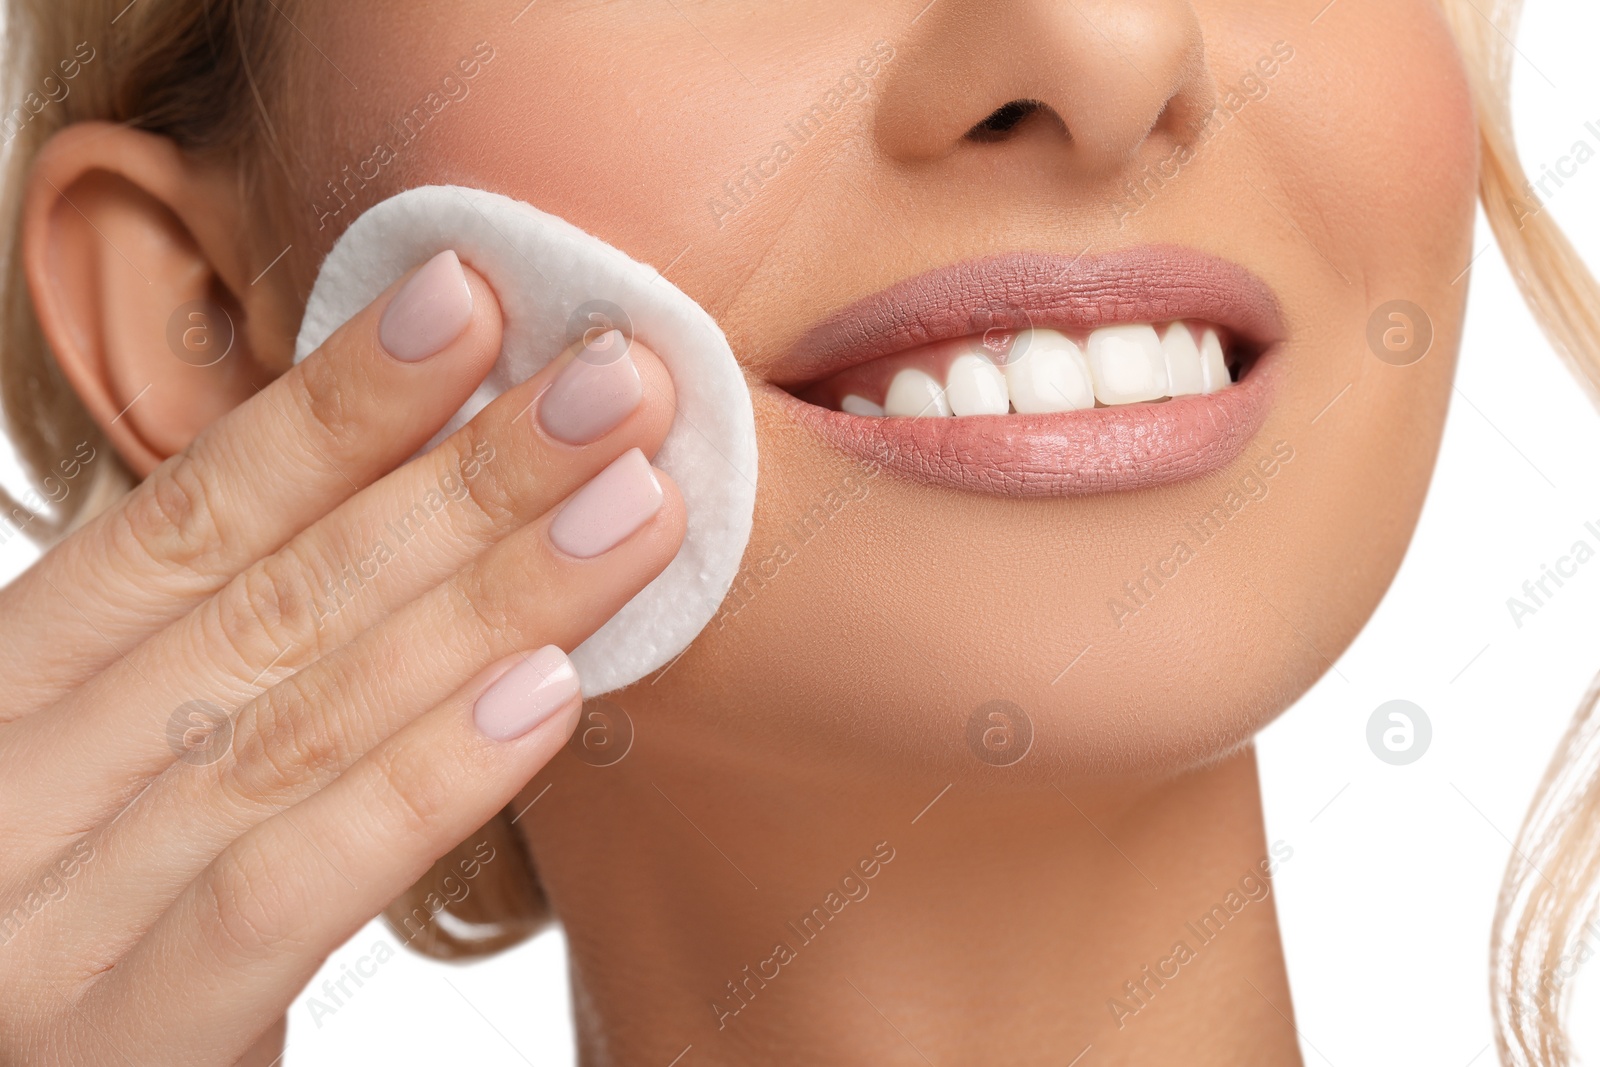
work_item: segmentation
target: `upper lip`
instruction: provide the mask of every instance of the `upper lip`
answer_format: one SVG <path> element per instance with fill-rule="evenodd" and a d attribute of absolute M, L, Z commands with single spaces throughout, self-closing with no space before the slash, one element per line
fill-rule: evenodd
<path fill-rule="evenodd" d="M 1012 252 L 938 268 L 892 285 L 841 310 L 805 333 L 765 375 L 775 385 L 793 389 L 822 380 L 850 366 L 932 342 L 995 331 L 1033 327 L 1080 331 L 1126 323 L 1202 320 L 1221 327 L 1246 348 L 1259 353 L 1281 341 L 1285 332 L 1278 300 L 1268 285 L 1237 263 L 1192 249 L 1169 245 L 1150 245 L 1096 254 L 1067 255 L 1047 252 Z"/>

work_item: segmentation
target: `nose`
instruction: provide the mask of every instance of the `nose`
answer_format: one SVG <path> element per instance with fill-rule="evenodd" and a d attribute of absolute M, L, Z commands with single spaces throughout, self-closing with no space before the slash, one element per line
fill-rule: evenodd
<path fill-rule="evenodd" d="M 936 0 L 912 26 L 881 98 L 874 133 L 881 151 L 904 163 L 934 160 L 990 142 L 1029 135 L 1053 140 L 1074 171 L 1093 178 L 1125 167 L 1155 138 L 1186 142 L 1214 107 L 1214 90 L 1206 71 L 1200 21 L 1189 0 Z"/>

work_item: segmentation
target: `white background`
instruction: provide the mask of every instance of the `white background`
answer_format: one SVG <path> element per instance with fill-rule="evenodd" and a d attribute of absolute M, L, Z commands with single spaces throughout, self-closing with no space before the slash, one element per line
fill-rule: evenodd
<path fill-rule="evenodd" d="M 1277 876 L 1277 896 L 1306 1062 L 1337 1067 L 1486 1067 L 1493 1062 L 1487 991 L 1487 953 L 1494 901 L 1517 827 L 1558 737 L 1600 661 L 1600 559 L 1585 567 L 1543 608 L 1516 628 L 1505 602 L 1580 537 L 1586 520 L 1600 522 L 1600 420 L 1554 355 L 1520 301 L 1487 230 L 1480 222 L 1465 345 L 1436 480 L 1406 563 L 1370 625 L 1333 671 L 1260 739 L 1269 834 L 1295 848 Z M 462 966 L 429 963 L 398 949 L 351 1001 L 316 1024 L 303 999 L 291 1011 L 290 1067 L 371 1063 L 569 1064 L 573 1058 L 561 938 L 553 932 L 490 961 Z M 1535 176 L 1583 138 L 1600 148 L 1600 83 L 1593 45 L 1600 37 L 1600 8 L 1574 0 L 1531 0 L 1520 39 L 1515 109 L 1525 167 Z M 1419 703 L 1434 724 L 1433 746 L 1419 762 L 1400 768 L 1381 763 L 1367 748 L 1364 728 L 1373 708 L 1395 697 Z M 1600 163 L 1586 164 L 1548 204 L 1592 265 L 1600 265 Z M 1600 1054 L 1600 982 L 1579 981 L 1580 1046 Z M 375 922 L 332 958 L 312 988 L 391 937 Z M 30 558 L 8 547 L 0 558 L 0 576 L 17 572 Z M 16 477 L 9 457 L 0 455 L 8 483 Z"/>

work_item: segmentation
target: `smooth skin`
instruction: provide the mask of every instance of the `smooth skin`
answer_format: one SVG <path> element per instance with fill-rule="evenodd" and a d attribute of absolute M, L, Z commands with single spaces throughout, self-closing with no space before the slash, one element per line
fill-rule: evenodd
<path fill-rule="evenodd" d="M 565 500 L 629 448 L 653 455 L 671 422 L 674 390 L 663 365 L 640 343 L 631 348 L 645 386 L 640 404 L 597 442 L 577 448 L 548 436 L 532 412 L 571 353 L 501 397 L 438 446 L 408 462 L 470 394 L 498 354 L 502 319 L 493 291 L 469 269 L 473 316 L 456 340 L 420 363 L 395 360 L 378 341 L 378 322 L 400 281 L 311 355 L 152 470 L 136 489 L 0 593 L 0 618 L 8 619 L 0 694 L 0 850 L 6 855 L 0 914 L 26 916 L 0 950 L 0 1045 L 10 1063 L 231 1064 L 276 1023 L 326 955 L 506 803 L 563 745 L 578 719 L 575 697 L 524 736 L 492 741 L 473 723 L 474 700 L 523 655 L 550 644 L 571 650 L 661 571 L 682 543 L 683 505 L 664 474 L 665 503 L 652 519 L 607 553 L 578 560 L 552 545 L 547 528 Z M 448 502 L 354 595 L 329 612 L 322 588 L 429 493 Z M 188 701 L 238 708 L 227 752 L 191 763 L 170 740 L 169 718 Z M 66 138 L 41 168 L 68 167 Z"/>
<path fill-rule="evenodd" d="M 279 129 L 294 152 L 269 214 L 239 195 L 238 175 L 208 168 L 133 130 L 93 127 L 59 137 L 29 201 L 29 273 L 52 346 L 118 450 L 145 473 L 286 368 L 300 308 L 321 256 L 359 211 L 412 184 L 461 182 L 536 203 L 660 269 L 722 324 L 751 381 L 761 448 L 760 492 L 747 566 L 788 547 L 791 558 L 663 674 L 614 697 L 636 727 L 629 756 L 610 768 L 557 758 L 522 797 L 549 793 L 521 822 L 571 950 L 580 1049 L 586 1067 L 668 1064 L 692 1043 L 685 1065 L 989 1063 L 1110 1065 L 1297 1063 L 1298 1038 L 1271 898 L 1248 906 L 1130 1018 L 1107 1008 L 1250 871 L 1269 856 L 1250 738 L 1324 673 L 1372 612 L 1404 555 L 1431 473 L 1448 400 L 1472 248 L 1477 133 L 1458 53 L 1432 0 L 936 0 L 515 4 L 476 0 L 394 5 L 354 1 L 296 11 Z M 1071 256 L 1155 243 L 1183 244 L 1239 262 L 1276 290 L 1288 331 L 1267 424 L 1232 468 L 1151 491 L 1034 502 L 947 491 L 863 470 L 798 424 L 770 369 L 818 321 L 904 277 L 994 252 L 1040 249 Z M 145 589 L 169 568 L 86 550 L 67 592 L 112 644 L 26 577 L 27 611 L 0 616 L 21 644 L 0 673 L 35 705 L 67 699 L 131 648 L 223 585 L 187 577 L 177 606 Z M 1295 456 L 1149 603 L 1119 623 L 1107 606 L 1282 441 Z M 729 987 L 881 841 L 896 852 L 856 902 L 729 1020 Z M 203 372 L 174 361 L 159 339 L 174 306 L 219 291 L 238 313 L 242 358 Z M 1414 301 L 1433 320 L 1434 350 L 1408 368 L 1379 362 L 1365 340 L 1373 310 L 1393 298 Z M 997 698 L 1023 707 L 1035 730 L 1027 758 L 1003 769 L 976 760 L 965 735 L 972 711 Z M 253 515 L 215 555 L 242 571 L 289 536 L 253 477 L 237 505 Z M 1187 120 L 1227 101 L 1248 99 L 1138 211 L 1126 191 L 1182 148 Z M 7 791 L 7 834 L 53 823 L 55 803 L 79 808 L 56 848 L 114 804 Z M 881 43 L 894 54 L 802 144 L 789 129 Z M 190 789 L 160 788 L 132 824 L 150 842 L 168 821 L 205 834 Z M 365 160 L 430 93 L 447 102 L 381 167 Z M 999 107 L 1023 98 L 1046 106 L 999 139 L 966 135 Z M 176 686 L 128 710 L 151 731 L 187 692 Z M 250 457 L 301 446 L 281 422 L 252 435 Z M 70 746 L 29 743 L 39 789 Z M 339 721 L 356 750 L 382 729 L 376 711 Z M 280 645 L 260 638 L 249 666 L 265 667 Z M 341 664 L 368 683 L 355 639 Z M 83 737 L 119 737 L 91 713 Z M 205 672 L 185 652 L 161 669 Z M 1293 47 L 1268 78 L 1257 64 Z M 115 762 L 112 748 L 68 757 Z M 427 707 L 451 697 L 435 679 Z"/>

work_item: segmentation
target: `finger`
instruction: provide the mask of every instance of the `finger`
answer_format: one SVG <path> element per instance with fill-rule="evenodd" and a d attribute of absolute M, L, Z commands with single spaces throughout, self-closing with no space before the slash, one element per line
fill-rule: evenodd
<path fill-rule="evenodd" d="M 576 647 L 667 566 L 682 540 L 683 505 L 669 479 L 657 474 L 661 502 L 651 518 L 634 518 L 584 546 L 573 541 L 574 519 L 585 535 L 597 533 L 590 520 L 606 508 L 616 508 L 652 477 L 640 452 L 627 453 L 552 515 L 515 533 L 445 583 L 335 653 L 280 684 L 241 710 L 233 727 L 232 747 L 210 766 L 176 765 L 158 778 L 110 824 L 90 838 L 95 858 L 75 879 L 75 892 L 38 921 L 39 937 L 63 944 L 84 943 L 86 929 L 96 932 L 84 949 L 114 960 L 210 861 L 250 828 L 309 796 L 492 662 L 521 647 Z"/>
<path fill-rule="evenodd" d="M 602 365 L 574 355 L 507 392 L 437 448 L 394 472 L 297 536 L 280 551 L 246 569 L 215 597 L 63 700 L 49 712 L 20 723 L 10 743 L 17 792 L 51 813 L 52 823 L 74 829 L 97 824 L 149 779 L 179 758 L 195 758 L 183 747 L 186 731 L 221 724 L 222 717 L 446 579 L 518 526 L 537 519 L 630 447 L 654 454 L 671 425 L 673 392 L 665 366 L 640 343 Z M 575 445 L 557 435 L 594 439 Z"/>
<path fill-rule="evenodd" d="M 31 625 L 0 649 L 0 678 L 11 688 L 0 702 L 0 722 L 53 699 L 124 655 L 135 645 L 215 593 L 235 575 L 413 453 L 465 402 L 496 359 L 501 342 L 501 315 L 494 294 L 480 277 L 463 269 L 451 253 L 442 253 L 345 324 L 322 348 L 198 437 L 184 452 L 161 465 L 120 503 L 62 543 L 0 594 L 0 617 L 28 619 Z"/>
<path fill-rule="evenodd" d="M 163 1064 L 200 1066 L 236 1060 L 312 978 L 324 958 L 430 868 L 433 862 L 490 819 L 560 750 L 576 724 L 581 706 L 577 675 L 559 649 L 549 647 L 508 661 L 374 749 L 329 787 L 252 830 L 208 867 L 128 955 L 88 989 L 79 1009 L 130 1048 L 160 1050 Z"/>

